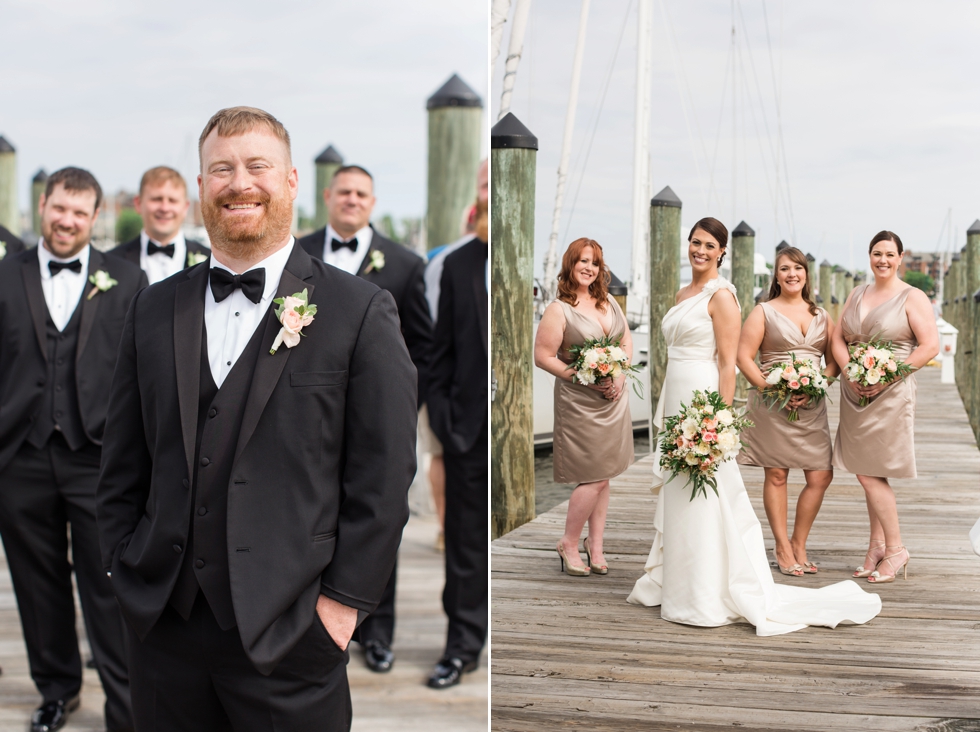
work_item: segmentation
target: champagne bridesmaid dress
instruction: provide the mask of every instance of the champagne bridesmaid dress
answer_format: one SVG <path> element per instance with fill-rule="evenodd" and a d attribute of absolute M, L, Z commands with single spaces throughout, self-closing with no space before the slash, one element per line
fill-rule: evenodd
<path fill-rule="evenodd" d="M 840 420 L 834 447 L 833 467 L 855 474 L 884 478 L 916 478 L 913 431 L 916 387 L 914 375 L 901 380 L 894 382 L 862 408 L 859 398 L 848 385 L 841 384 Z M 864 285 L 855 292 L 841 317 L 840 326 L 844 340 L 848 345 L 867 342 L 872 339 L 892 341 L 896 357 L 905 360 L 917 344 L 905 310 L 906 299 L 913 288 L 908 287 L 894 297 L 866 312 L 864 319 L 860 317 L 861 303 L 869 285 Z"/>
<path fill-rule="evenodd" d="M 798 410 L 799 421 L 789 422 L 786 409 L 770 409 L 757 390 L 750 391 L 748 418 L 756 425 L 742 434 L 743 448 L 737 457 L 738 464 L 762 467 L 813 470 L 830 470 L 832 465 L 832 442 L 828 423 L 826 399 Z M 791 352 L 798 358 L 810 358 L 819 368 L 828 338 L 828 313 L 820 308 L 812 319 L 804 336 L 798 325 L 768 303 L 762 302 L 765 319 L 765 332 L 760 351 L 760 364 L 764 375 L 777 363 L 791 361 Z"/>
<path fill-rule="evenodd" d="M 607 400 L 602 393 L 579 384 L 556 378 L 554 389 L 554 421 L 553 454 L 554 480 L 559 483 L 588 483 L 612 478 L 624 472 L 634 460 L 633 437 L 628 395 L 624 393 L 617 401 Z M 568 349 L 574 345 L 580 345 L 589 339 L 599 339 L 606 335 L 598 321 L 579 312 L 566 303 L 557 300 L 561 305 L 566 322 L 562 345 L 556 357 L 568 365 L 574 361 Z M 617 302 L 610 296 L 607 302 L 614 315 L 609 335 L 613 340 L 622 339 L 628 324 Z"/>

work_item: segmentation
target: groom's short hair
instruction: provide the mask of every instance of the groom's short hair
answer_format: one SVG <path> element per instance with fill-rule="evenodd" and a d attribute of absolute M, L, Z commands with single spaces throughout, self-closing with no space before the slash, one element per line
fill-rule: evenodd
<path fill-rule="evenodd" d="M 199 140 L 199 161 L 202 161 L 201 155 L 204 142 L 212 131 L 216 131 L 219 137 L 231 137 L 244 134 L 259 126 L 265 126 L 284 144 L 287 154 L 287 160 L 291 161 L 291 145 L 289 133 L 282 124 L 272 115 L 260 109 L 246 106 L 238 106 L 220 110 L 211 117 L 201 134 Z"/>

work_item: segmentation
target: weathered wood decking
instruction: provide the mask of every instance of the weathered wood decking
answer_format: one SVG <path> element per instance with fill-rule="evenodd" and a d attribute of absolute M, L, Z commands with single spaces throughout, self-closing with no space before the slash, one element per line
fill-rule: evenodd
<path fill-rule="evenodd" d="M 659 610 L 625 603 L 649 551 L 656 497 L 649 492 L 650 457 L 640 461 L 613 483 L 605 545 L 609 575 L 576 579 L 560 573 L 554 547 L 564 524 L 565 503 L 492 543 L 492 629 L 491 722 L 493 730 L 715 730 L 735 728 L 771 732 L 833 730 L 980 730 L 980 559 L 971 551 L 967 533 L 980 513 L 980 457 L 955 386 L 941 384 L 938 368 L 919 374 L 916 431 L 917 480 L 894 481 L 904 538 L 912 556 L 908 580 L 877 587 L 883 601 L 883 613 L 867 625 L 814 628 L 772 638 L 758 638 L 747 624 L 710 629 L 689 627 L 660 620 Z M 867 543 L 867 517 L 862 490 L 853 475 L 837 474 L 813 528 L 807 550 L 821 572 L 796 579 L 775 574 L 776 581 L 818 587 L 848 578 L 850 569 L 862 562 Z M 771 549 L 772 542 L 762 506 L 762 469 L 748 468 L 742 472 Z M 791 510 L 802 484 L 802 472 L 791 472 Z M 836 430 L 836 405 L 830 405 L 832 429 Z"/>
<path fill-rule="evenodd" d="M 352 650 L 348 671 L 354 714 L 353 730 L 364 732 L 437 732 L 444 730 L 467 732 L 484 732 L 487 728 L 488 673 L 482 659 L 479 670 L 466 676 L 460 685 L 444 691 L 430 690 L 424 684 L 445 644 L 446 621 L 441 604 L 444 556 L 433 549 L 437 526 L 434 518 L 413 516 L 405 530 L 400 552 L 395 641 L 396 663 L 390 673 L 375 674 L 366 669 L 360 650 Z M 22 732 L 27 729 L 30 714 L 41 701 L 30 678 L 17 609 L 5 560 L 0 552 L 0 668 L 0 732 Z M 71 716 L 65 732 L 101 732 L 104 728 L 102 713 L 104 698 L 96 671 L 85 669 L 81 708 Z M 84 629 L 78 612 L 79 634 L 84 637 Z M 87 644 L 83 642 L 83 657 L 89 656 Z"/>

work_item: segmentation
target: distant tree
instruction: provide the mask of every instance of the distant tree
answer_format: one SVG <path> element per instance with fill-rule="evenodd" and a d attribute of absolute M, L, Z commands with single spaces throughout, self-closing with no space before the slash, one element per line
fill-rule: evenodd
<path fill-rule="evenodd" d="M 914 271 L 907 271 L 904 277 L 904 281 L 910 285 L 919 289 L 931 296 L 934 294 L 935 284 L 932 278 L 927 274 Z"/>
<path fill-rule="evenodd" d="M 403 243 L 401 238 L 396 230 L 394 219 L 391 214 L 383 214 L 377 221 L 375 226 L 382 235 L 391 240 L 399 243 Z"/>
<path fill-rule="evenodd" d="M 139 236 L 143 224 L 141 216 L 133 209 L 123 208 L 116 220 L 115 233 L 116 241 L 122 243 L 127 242 Z"/>

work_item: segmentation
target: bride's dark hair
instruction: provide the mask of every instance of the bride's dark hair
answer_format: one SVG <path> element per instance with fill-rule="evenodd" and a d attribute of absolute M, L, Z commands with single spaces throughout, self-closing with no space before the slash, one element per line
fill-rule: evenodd
<path fill-rule="evenodd" d="M 718 243 L 722 253 L 718 260 L 718 266 L 720 267 L 726 254 L 728 238 L 728 231 L 722 222 L 712 217 L 706 217 L 699 220 L 692 228 L 689 234 L 688 241 L 690 242 L 693 237 L 696 230 L 700 229 L 711 235 Z"/>
<path fill-rule="evenodd" d="M 579 260 L 582 252 L 586 247 L 593 247 L 593 257 L 598 269 L 598 275 L 588 289 L 590 294 L 596 301 L 596 307 L 601 312 L 605 312 L 608 299 L 608 286 L 611 280 L 611 273 L 604 263 L 602 247 L 594 240 L 587 238 L 580 238 L 570 243 L 563 256 L 561 270 L 558 276 L 558 290 L 557 299 L 567 303 L 574 307 L 578 302 L 576 292 L 578 285 L 572 276 L 572 269 Z"/>
<path fill-rule="evenodd" d="M 817 307 L 812 299 L 808 263 L 806 256 L 802 251 L 794 247 L 786 247 L 777 254 L 768 295 L 766 300 L 770 301 L 780 296 L 781 292 L 781 287 L 778 282 L 777 275 L 780 259 L 785 257 L 797 264 L 802 265 L 806 273 L 806 277 L 802 292 L 802 297 L 807 304 L 811 315 L 817 315 Z"/>

